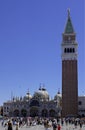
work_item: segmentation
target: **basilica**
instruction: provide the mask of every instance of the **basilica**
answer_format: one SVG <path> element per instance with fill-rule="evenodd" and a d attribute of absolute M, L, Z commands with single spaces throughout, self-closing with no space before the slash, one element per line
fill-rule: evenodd
<path fill-rule="evenodd" d="M 3 114 L 4 116 L 17 117 L 37 117 L 35 116 L 42 117 L 57 117 L 61 116 L 61 95 L 59 91 L 58 92 L 54 97 L 53 99 L 50 99 L 50 97 L 47 91 L 44 87 L 39 87 L 39 89 L 35 92 L 34 92 L 33 96 L 31 95 L 29 91 L 28 91 L 24 97 L 17 97 L 15 98 L 14 96 L 12 100 L 5 102 L 4 101 L 3 108 Z"/>

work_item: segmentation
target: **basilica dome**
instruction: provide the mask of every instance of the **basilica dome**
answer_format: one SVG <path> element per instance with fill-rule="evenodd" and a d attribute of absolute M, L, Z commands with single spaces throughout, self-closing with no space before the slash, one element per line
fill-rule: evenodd
<path fill-rule="evenodd" d="M 54 99 L 57 103 L 58 106 L 61 106 L 62 104 L 62 96 L 60 92 L 58 91 L 59 92 L 55 95 Z"/>
<path fill-rule="evenodd" d="M 60 92 L 58 91 L 59 92 L 55 95 L 54 100 L 57 100 L 62 98 L 62 96 Z"/>
<path fill-rule="evenodd" d="M 24 96 L 24 100 L 28 100 L 32 98 L 32 97 L 29 91 L 26 93 L 26 96 Z"/>
<path fill-rule="evenodd" d="M 32 95 L 28 92 L 27 91 L 26 96 L 27 98 L 31 99 L 32 97 Z"/>
<path fill-rule="evenodd" d="M 43 101 L 44 100 L 48 101 L 49 99 L 49 95 L 46 89 L 45 88 L 41 88 L 40 86 L 39 90 L 34 93 L 33 97 L 36 98 L 37 98 Z"/>

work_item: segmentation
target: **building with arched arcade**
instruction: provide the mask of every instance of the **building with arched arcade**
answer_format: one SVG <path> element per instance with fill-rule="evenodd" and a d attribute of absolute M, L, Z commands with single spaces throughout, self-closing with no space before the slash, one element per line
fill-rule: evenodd
<path fill-rule="evenodd" d="M 58 92 L 54 97 L 54 99 L 50 99 L 50 97 L 47 91 L 44 87 L 40 87 L 39 90 L 34 93 L 32 97 L 29 91 L 28 91 L 24 97 L 18 97 L 16 98 L 12 97 L 14 98 L 10 101 L 5 102 L 3 105 L 3 114 L 4 116 L 19 117 L 23 117 L 24 115 L 24 117 L 28 116 L 35 117 L 37 116 L 42 117 L 57 117 L 61 115 L 61 94 Z"/>

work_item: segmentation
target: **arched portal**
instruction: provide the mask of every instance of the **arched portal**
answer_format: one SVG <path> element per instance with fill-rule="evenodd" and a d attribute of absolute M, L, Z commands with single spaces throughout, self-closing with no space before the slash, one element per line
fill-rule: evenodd
<path fill-rule="evenodd" d="M 55 114 L 55 110 L 51 109 L 49 112 L 49 116 L 51 117 L 55 117 L 56 113 Z"/>
<path fill-rule="evenodd" d="M 21 111 L 21 115 L 24 117 L 28 116 L 27 115 L 27 110 L 23 109 Z"/>
<path fill-rule="evenodd" d="M 48 110 L 47 109 L 43 109 L 42 112 L 42 117 L 48 117 Z"/>
<path fill-rule="evenodd" d="M 31 107 L 30 110 L 30 115 L 31 117 L 35 117 L 39 115 L 38 113 L 39 113 L 38 107 Z"/>
<path fill-rule="evenodd" d="M 39 101 L 37 100 L 32 100 L 30 103 L 30 107 L 35 107 L 33 106 L 39 107 Z"/>
<path fill-rule="evenodd" d="M 15 109 L 13 113 L 14 117 L 18 117 L 19 115 L 19 110 L 17 109 Z"/>

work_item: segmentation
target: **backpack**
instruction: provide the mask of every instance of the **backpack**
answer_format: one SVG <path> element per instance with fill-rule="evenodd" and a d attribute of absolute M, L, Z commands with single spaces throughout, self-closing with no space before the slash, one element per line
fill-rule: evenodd
<path fill-rule="evenodd" d="M 57 126 L 55 122 L 53 125 L 53 128 L 57 128 Z"/>

